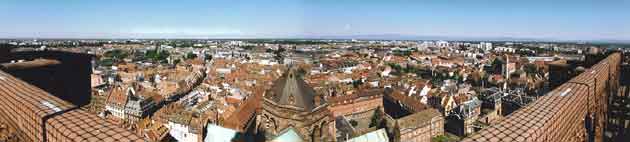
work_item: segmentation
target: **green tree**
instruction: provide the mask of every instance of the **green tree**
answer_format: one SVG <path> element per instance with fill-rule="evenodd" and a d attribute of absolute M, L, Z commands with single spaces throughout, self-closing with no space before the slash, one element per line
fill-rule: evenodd
<path fill-rule="evenodd" d="M 354 127 L 356 127 L 358 124 L 359 123 L 355 120 L 350 120 L 349 123 Z"/>
<path fill-rule="evenodd" d="M 240 47 L 246 50 L 251 50 L 255 48 L 257 46 L 247 45 L 246 46 L 242 46 Z"/>
<path fill-rule="evenodd" d="M 192 59 L 197 58 L 197 55 L 191 52 L 190 52 L 186 54 L 186 58 L 188 59 Z"/>
<path fill-rule="evenodd" d="M 523 68 L 524 71 L 529 75 L 533 75 L 538 73 L 538 67 L 537 69 L 536 65 L 532 64 L 525 64 Z"/>
<path fill-rule="evenodd" d="M 431 141 L 434 142 L 448 142 L 448 138 L 446 136 L 442 135 L 437 135 L 439 136 L 433 137 Z"/>
<path fill-rule="evenodd" d="M 104 56 L 107 57 L 115 59 L 119 59 L 126 58 L 129 54 L 125 51 L 118 49 L 113 49 L 115 50 L 108 51 L 104 53 Z"/>
<path fill-rule="evenodd" d="M 458 73 L 454 73 L 454 75 L 450 78 L 452 79 L 459 82 L 462 78 L 463 79 L 463 77 L 461 77 Z"/>
<path fill-rule="evenodd" d="M 212 60 L 213 56 L 212 58 L 212 55 L 205 54 L 205 60 Z"/>
<path fill-rule="evenodd" d="M 400 127 L 398 123 L 395 123 L 392 134 L 394 136 L 391 138 L 393 142 L 398 142 L 402 141 L 400 139 L 401 136 Z"/>
<path fill-rule="evenodd" d="M 353 87 L 357 88 L 364 83 L 360 81 L 362 80 L 353 80 L 352 83 Z"/>
<path fill-rule="evenodd" d="M 394 63 L 388 63 L 389 66 L 393 69 L 397 71 L 402 71 L 402 67 L 398 64 Z"/>
<path fill-rule="evenodd" d="M 98 64 L 100 64 L 102 66 L 110 66 L 114 64 L 114 61 L 111 59 L 103 59 L 101 60 L 100 60 Z"/>
<path fill-rule="evenodd" d="M 492 63 L 493 74 L 494 73 L 500 73 L 504 64 L 505 64 L 505 62 L 497 57 L 497 58 L 494 59 Z"/>
<path fill-rule="evenodd" d="M 159 62 L 162 62 L 166 60 L 170 55 L 170 53 L 166 51 L 163 51 L 159 52 L 156 50 L 147 50 L 145 54 L 145 58 L 151 60 Z"/>
<path fill-rule="evenodd" d="M 379 122 L 383 121 L 382 118 L 383 120 L 382 115 L 383 117 L 383 112 L 382 112 L 380 107 L 377 107 L 377 109 L 375 109 L 374 113 L 371 119 L 371 121 L 369 125 L 369 127 L 373 127 L 378 125 L 379 123 Z"/>
<path fill-rule="evenodd" d="M 456 137 L 458 136 L 451 135 L 447 133 L 443 134 L 445 135 L 440 135 L 436 136 L 431 139 L 431 142 L 453 142 L 460 141 L 460 138 Z"/>
<path fill-rule="evenodd" d="M 274 57 L 278 62 L 282 63 L 284 59 L 284 56 L 282 54 L 285 50 L 284 48 L 280 47 L 279 47 L 277 51 L 276 49 L 274 52 L 275 56 Z"/>

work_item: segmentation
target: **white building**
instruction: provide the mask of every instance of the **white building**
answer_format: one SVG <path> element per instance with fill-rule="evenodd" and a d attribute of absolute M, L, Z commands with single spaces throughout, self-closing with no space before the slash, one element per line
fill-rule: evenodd
<path fill-rule="evenodd" d="M 178 141 L 187 142 L 198 142 L 199 135 L 192 132 L 189 126 L 190 125 L 185 125 L 177 123 L 175 123 L 171 121 L 169 121 L 167 127 L 170 129 L 169 134 Z"/>

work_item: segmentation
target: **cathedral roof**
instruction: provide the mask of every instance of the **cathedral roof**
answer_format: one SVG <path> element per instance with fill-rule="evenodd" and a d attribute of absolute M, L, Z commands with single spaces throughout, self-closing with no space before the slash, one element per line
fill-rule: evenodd
<path fill-rule="evenodd" d="M 304 71 L 293 68 L 283 74 L 279 79 L 275 80 L 273 85 L 270 91 L 271 100 L 278 104 L 283 105 L 288 105 L 304 109 L 305 110 L 310 111 L 315 108 L 314 99 L 315 95 L 314 91 L 302 78 Z"/>

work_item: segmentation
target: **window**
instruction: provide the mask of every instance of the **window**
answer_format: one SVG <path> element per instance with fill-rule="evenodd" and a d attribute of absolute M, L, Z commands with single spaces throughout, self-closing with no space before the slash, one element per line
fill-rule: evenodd
<path fill-rule="evenodd" d="M 295 102 L 293 94 L 290 94 L 289 99 L 289 104 L 293 105 L 294 103 L 295 105 Z"/>

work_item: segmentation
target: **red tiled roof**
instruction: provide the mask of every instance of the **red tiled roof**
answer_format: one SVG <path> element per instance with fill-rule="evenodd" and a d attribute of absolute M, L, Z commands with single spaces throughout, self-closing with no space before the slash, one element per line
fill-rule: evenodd
<path fill-rule="evenodd" d="M 124 106 L 126 103 L 128 98 L 126 92 L 128 90 L 122 87 L 118 86 L 114 88 L 110 91 L 110 94 L 108 98 L 107 99 L 107 104 L 111 104 L 120 106 Z"/>
<path fill-rule="evenodd" d="M 403 105 L 408 106 L 413 110 L 411 110 L 409 111 L 417 112 L 421 111 L 427 108 L 427 106 L 420 102 L 421 101 L 413 97 L 405 95 L 401 91 L 395 90 L 395 91 L 387 95 L 388 97 L 389 98 L 398 101 L 400 101 Z"/>
<path fill-rule="evenodd" d="M 223 124 L 224 127 L 234 129 L 239 131 L 243 131 L 247 124 L 250 120 L 255 114 L 256 110 L 260 107 L 262 99 L 262 90 L 258 90 L 248 98 L 246 99 L 244 103 L 237 108 L 235 112 L 226 119 Z"/>
<path fill-rule="evenodd" d="M 457 95 L 453 97 L 456 104 L 460 105 L 461 104 L 464 102 L 468 101 L 469 99 L 469 97 L 465 95 Z"/>
<path fill-rule="evenodd" d="M 330 96 L 327 100 L 329 104 L 333 104 L 346 101 L 349 101 L 363 97 L 367 97 L 372 96 L 382 95 L 383 91 L 382 89 L 362 89 L 357 93 L 347 95 L 343 95 L 331 97 Z"/>
<path fill-rule="evenodd" d="M 144 141 L 142 138 L 129 131 L 118 127 L 111 122 L 104 120 L 93 114 L 88 113 L 67 102 L 60 99 L 36 87 L 17 79 L 6 73 L 0 71 L 0 120 L 14 128 L 18 128 L 21 133 L 23 133 L 22 141 L 124 141 Z"/>

